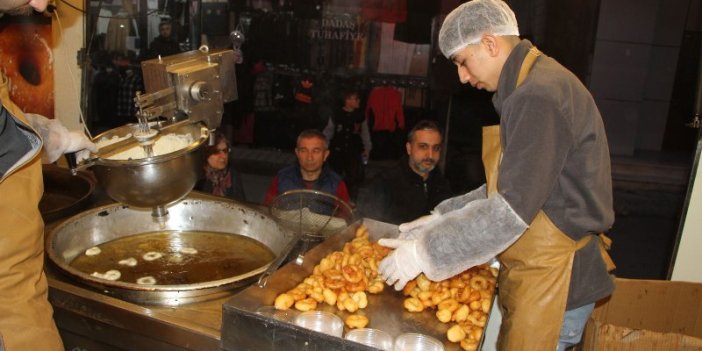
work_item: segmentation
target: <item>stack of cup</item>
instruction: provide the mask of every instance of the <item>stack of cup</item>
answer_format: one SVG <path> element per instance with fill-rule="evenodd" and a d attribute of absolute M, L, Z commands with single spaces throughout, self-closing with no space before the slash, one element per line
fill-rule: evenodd
<path fill-rule="evenodd" d="M 369 328 L 363 328 L 359 329 L 355 329 L 348 332 L 345 337 L 348 340 L 356 342 L 383 350 L 388 351 L 392 351 L 393 343 L 393 337 L 388 333 L 381 330 Z"/>
<path fill-rule="evenodd" d="M 426 335 L 415 333 L 406 333 L 397 337 L 394 342 L 394 351 L 443 351 L 444 349 L 443 344 L 438 340 L 432 337 Z"/>
<path fill-rule="evenodd" d="M 296 325 L 319 332 L 338 337 L 342 337 L 344 325 L 343 319 L 332 313 L 323 311 L 309 311 L 301 313 L 295 317 L 294 322 Z"/>

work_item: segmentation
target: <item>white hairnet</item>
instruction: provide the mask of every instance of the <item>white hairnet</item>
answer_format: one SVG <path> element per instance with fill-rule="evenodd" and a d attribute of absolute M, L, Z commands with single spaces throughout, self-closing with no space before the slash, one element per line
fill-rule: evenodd
<path fill-rule="evenodd" d="M 483 34 L 488 33 L 498 36 L 515 35 L 519 35 L 518 25 L 514 13 L 504 1 L 500 0 L 472 0 L 461 5 L 448 14 L 442 25 L 439 34 L 439 47 L 445 57 L 449 58 L 467 45 L 474 44 L 479 42 Z"/>

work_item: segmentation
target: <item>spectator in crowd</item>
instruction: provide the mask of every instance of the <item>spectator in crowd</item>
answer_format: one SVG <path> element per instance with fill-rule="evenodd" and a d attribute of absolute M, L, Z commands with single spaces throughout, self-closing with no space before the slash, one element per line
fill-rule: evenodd
<path fill-rule="evenodd" d="M 452 196 L 449 183 L 436 167 L 440 160 L 442 147 L 442 133 L 438 126 L 433 121 L 421 120 L 413 127 L 408 134 L 406 145 L 407 156 L 404 157 L 390 169 L 382 172 L 375 176 L 369 186 L 367 195 L 359 197 L 359 209 L 368 217 L 391 223 L 398 224 L 410 221 L 424 215 L 428 215 L 432 209 L 442 201 Z"/>
<path fill-rule="evenodd" d="M 155 58 L 159 56 L 167 56 L 176 54 L 181 52 L 179 44 L 172 34 L 172 23 L 168 20 L 164 20 L 159 25 L 159 35 L 153 39 L 149 46 L 149 53 L 148 58 Z"/>
<path fill-rule="evenodd" d="M 118 55 L 115 61 L 116 66 L 118 69 L 120 79 L 117 92 L 117 110 L 116 112 L 117 118 L 112 127 L 116 127 L 131 123 L 137 122 L 136 114 L 137 110 L 134 100 L 138 91 L 144 92 L 144 85 L 140 70 L 134 53 L 130 52 L 127 56 L 122 55 Z"/>
<path fill-rule="evenodd" d="M 350 197 L 345 183 L 342 178 L 325 163 L 330 153 L 327 139 L 322 132 L 312 129 L 301 131 L 297 139 L 295 152 L 298 162 L 279 171 L 272 181 L 264 197 L 264 205 L 270 205 L 275 197 L 287 191 L 297 189 L 312 189 L 322 191 L 336 196 L 345 202 L 350 203 Z"/>
<path fill-rule="evenodd" d="M 368 160 L 372 145 L 367 122 L 360 108 L 360 99 L 358 91 L 350 90 L 342 93 L 343 106 L 329 118 L 328 123 L 323 132 L 330 142 L 331 154 L 329 160 L 330 167 L 340 174 L 348 186 L 351 198 L 355 199 L 358 192 L 358 186 L 363 182 L 364 174 L 364 161 Z"/>
<path fill-rule="evenodd" d="M 204 174 L 203 178 L 196 184 L 195 189 L 200 191 L 235 200 L 244 201 L 245 197 L 242 179 L 240 173 L 236 171 L 230 157 L 231 147 L 227 139 L 224 134 L 220 132 L 216 132 L 215 137 L 215 144 L 212 146 L 206 146 L 203 148 L 206 158 L 206 162 L 203 168 Z"/>

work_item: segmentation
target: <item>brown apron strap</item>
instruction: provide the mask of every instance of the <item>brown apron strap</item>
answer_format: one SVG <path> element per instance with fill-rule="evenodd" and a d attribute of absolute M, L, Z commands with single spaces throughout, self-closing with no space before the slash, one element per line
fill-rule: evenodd
<path fill-rule="evenodd" d="M 494 125 L 492 126 L 487 126 L 482 128 L 482 135 L 483 139 L 482 146 L 482 158 L 486 179 L 487 193 L 491 194 L 497 191 L 497 182 L 499 165 L 501 152 L 500 137 L 500 125 Z"/>
<path fill-rule="evenodd" d="M 541 55 L 541 52 L 536 47 L 532 47 L 529 51 L 524 59 L 521 67 L 519 73 L 516 84 L 516 88 L 520 86 L 526 78 L 537 57 Z"/>
<path fill-rule="evenodd" d="M 600 240 L 600 252 L 603 259 L 606 265 L 608 272 L 612 272 L 616 267 L 616 266 L 611 257 L 607 251 L 611 248 L 612 240 L 603 233 L 600 233 L 598 236 Z"/>
<path fill-rule="evenodd" d="M 590 242 L 593 237 L 592 235 L 588 235 L 580 239 L 576 242 L 575 249 L 574 251 L 577 251 L 583 248 Z"/>
<path fill-rule="evenodd" d="M 575 252 L 585 247 L 595 236 L 599 241 L 600 254 L 607 268 L 607 271 L 610 272 L 614 270 L 616 266 L 607 251 L 611 248 L 612 240 L 603 233 L 601 233 L 596 236 L 592 235 L 587 235 L 576 242 Z"/>

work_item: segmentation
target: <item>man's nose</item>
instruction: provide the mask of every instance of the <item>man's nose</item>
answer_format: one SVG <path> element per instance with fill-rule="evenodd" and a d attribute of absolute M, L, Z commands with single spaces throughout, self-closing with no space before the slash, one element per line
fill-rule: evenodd
<path fill-rule="evenodd" d="M 470 79 L 470 75 L 467 69 L 464 68 L 459 66 L 457 70 L 458 70 L 458 74 L 460 82 L 463 84 L 469 83 Z"/>
<path fill-rule="evenodd" d="M 440 154 L 440 152 L 433 150 L 428 150 L 427 153 L 427 158 L 431 159 L 435 161 L 437 160 Z"/>

